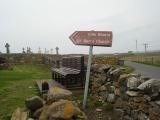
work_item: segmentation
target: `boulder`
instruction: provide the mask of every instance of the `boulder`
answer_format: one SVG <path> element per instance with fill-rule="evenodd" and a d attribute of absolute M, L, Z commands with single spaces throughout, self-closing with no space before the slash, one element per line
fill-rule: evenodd
<path fill-rule="evenodd" d="M 160 80 L 158 79 L 151 79 L 143 83 L 138 86 L 138 89 L 144 91 L 148 93 L 148 92 L 152 93 L 159 92 L 160 86 Z"/>
<path fill-rule="evenodd" d="M 127 86 L 130 90 L 136 90 L 139 85 L 141 84 L 140 79 L 139 79 L 135 77 L 130 77 L 129 79 L 128 77 Z"/>
<path fill-rule="evenodd" d="M 40 108 L 43 107 L 43 101 L 39 96 L 36 96 L 26 99 L 25 103 L 27 108 L 32 111 L 35 111 Z"/>
<path fill-rule="evenodd" d="M 64 100 L 60 100 L 56 102 L 54 102 L 50 105 L 47 105 L 43 107 L 43 110 L 39 118 L 39 120 L 45 120 L 60 119 L 71 119 L 73 116 L 78 118 L 85 119 L 86 119 L 86 117 L 84 113 L 77 107 L 75 105 L 72 101 Z"/>
<path fill-rule="evenodd" d="M 23 111 L 21 108 L 17 108 L 13 113 L 11 119 L 12 120 L 27 120 L 28 116 L 27 112 Z"/>
<path fill-rule="evenodd" d="M 61 99 L 68 99 L 72 96 L 72 92 L 68 90 L 60 88 L 61 87 L 54 87 L 50 89 L 48 93 L 47 102 L 48 104 L 52 104 L 50 103 L 57 101 Z"/>

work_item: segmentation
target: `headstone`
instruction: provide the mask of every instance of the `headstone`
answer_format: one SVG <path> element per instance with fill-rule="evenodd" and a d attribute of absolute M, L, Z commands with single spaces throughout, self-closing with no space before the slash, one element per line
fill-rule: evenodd
<path fill-rule="evenodd" d="M 31 50 L 31 48 L 29 47 L 27 47 L 27 52 L 28 54 L 32 53 Z"/>
<path fill-rule="evenodd" d="M 6 48 L 6 53 L 9 54 L 10 52 L 9 48 L 10 46 L 7 42 L 5 46 Z"/>

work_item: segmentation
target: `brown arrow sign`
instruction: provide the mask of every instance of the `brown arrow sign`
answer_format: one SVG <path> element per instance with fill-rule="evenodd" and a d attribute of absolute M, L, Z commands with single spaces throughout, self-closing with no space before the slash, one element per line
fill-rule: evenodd
<path fill-rule="evenodd" d="M 72 42 L 76 45 L 81 45 L 96 46 L 104 46 L 111 47 L 112 45 L 112 40 L 113 34 L 112 36 L 112 31 L 76 31 L 68 38 L 70 38 Z"/>

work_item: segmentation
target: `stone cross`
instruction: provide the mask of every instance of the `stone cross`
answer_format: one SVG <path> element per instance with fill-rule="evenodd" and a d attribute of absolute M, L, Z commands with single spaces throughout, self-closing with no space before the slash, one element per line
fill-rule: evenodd
<path fill-rule="evenodd" d="M 6 48 L 6 53 L 9 54 L 10 52 L 9 48 L 10 46 L 7 42 L 5 46 Z"/>
<path fill-rule="evenodd" d="M 22 53 L 25 54 L 25 48 L 22 48 L 23 52 L 22 50 Z"/>
<path fill-rule="evenodd" d="M 57 56 L 59 53 L 59 49 L 60 48 L 56 47 L 56 52 Z"/>

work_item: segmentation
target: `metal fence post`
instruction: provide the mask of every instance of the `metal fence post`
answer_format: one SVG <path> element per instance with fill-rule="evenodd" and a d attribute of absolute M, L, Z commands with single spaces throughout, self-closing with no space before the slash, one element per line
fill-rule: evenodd
<path fill-rule="evenodd" d="M 85 88 L 84 94 L 83 105 L 83 109 L 85 109 L 87 101 L 88 89 L 89 85 L 90 71 L 92 59 L 92 56 L 93 46 L 90 46 L 89 51 L 89 55 L 87 69 L 86 79 Z"/>

